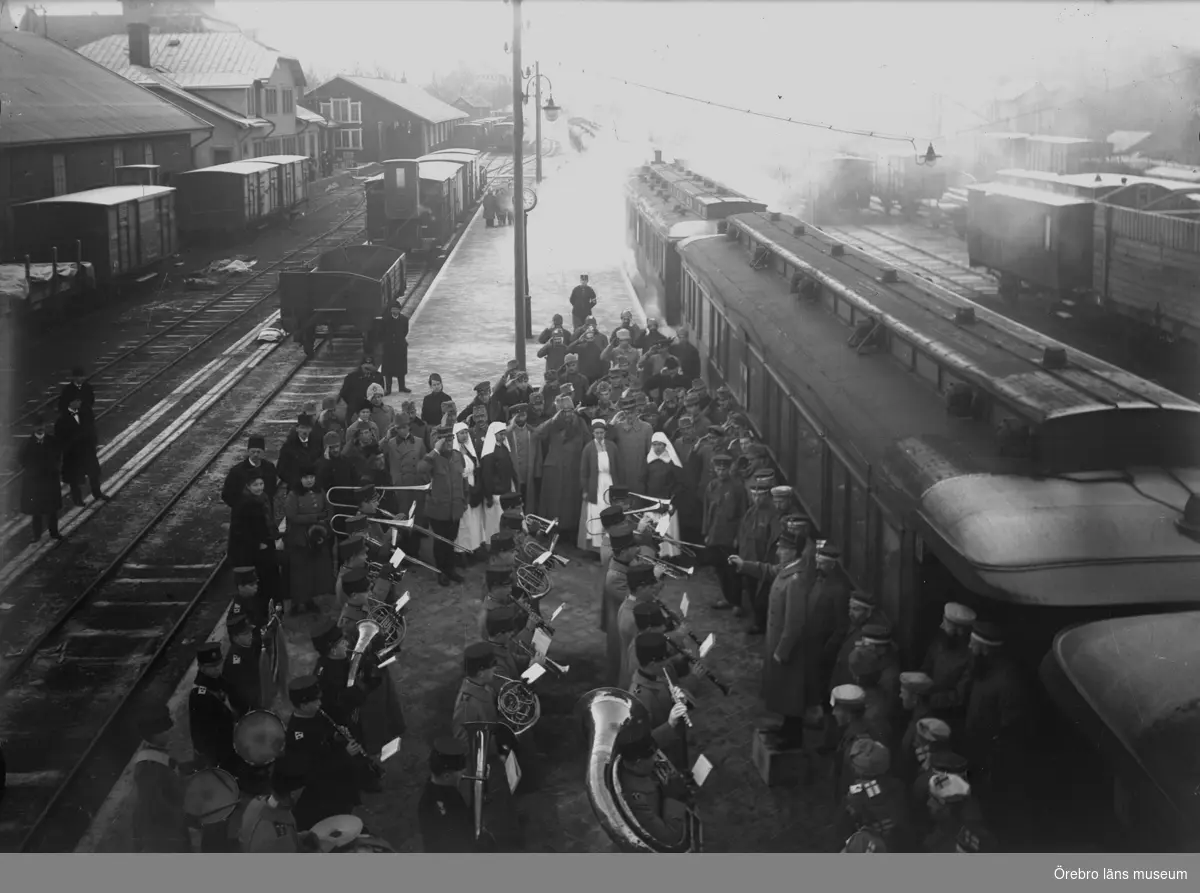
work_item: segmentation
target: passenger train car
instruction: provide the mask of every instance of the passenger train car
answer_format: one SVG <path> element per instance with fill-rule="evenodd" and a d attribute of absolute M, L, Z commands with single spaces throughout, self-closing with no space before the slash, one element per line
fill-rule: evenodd
<path fill-rule="evenodd" d="M 921 657 L 947 600 L 964 602 L 1003 626 L 1030 672 L 1061 630 L 1073 623 L 1180 610 L 1200 603 L 1200 406 L 963 300 L 932 296 L 910 275 L 886 268 L 794 218 L 759 212 L 731 215 L 725 233 L 694 236 L 679 242 L 684 311 L 710 382 L 731 388 L 821 533 L 842 548 L 844 569 L 857 587 L 875 592 L 896 627 L 909 667 Z M 1184 660 L 1195 648 L 1179 638 L 1146 644 L 1161 661 Z M 1050 754 L 1041 768 L 1058 784 L 1083 760 L 1077 751 L 1060 763 Z"/>

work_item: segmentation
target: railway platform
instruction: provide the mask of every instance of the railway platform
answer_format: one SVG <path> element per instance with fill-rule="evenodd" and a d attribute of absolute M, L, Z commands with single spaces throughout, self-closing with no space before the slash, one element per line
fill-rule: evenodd
<path fill-rule="evenodd" d="M 705 754 L 716 766 L 702 799 L 707 849 L 728 852 L 798 852 L 822 848 L 831 806 L 825 787 L 807 789 L 767 788 L 750 758 L 754 726 L 763 718 L 757 697 L 762 639 L 748 637 L 730 614 L 708 608 L 719 593 L 710 569 L 701 569 L 690 580 L 669 582 L 664 597 L 676 609 L 688 594 L 691 620 L 699 635 L 715 632 L 717 644 L 707 663 L 733 688 L 727 698 L 704 680 L 689 683 L 697 700 L 693 752 Z M 584 782 L 588 748 L 572 710 L 580 695 L 603 684 L 604 638 L 598 627 L 602 570 L 595 560 L 569 549 L 570 566 L 554 571 L 554 589 L 545 599 L 550 613 L 563 601 L 550 656 L 571 669 L 565 680 L 545 679 L 538 684 L 544 716 L 533 733 L 540 759 L 527 766 L 517 802 L 527 852 L 607 852 L 613 847 L 593 815 Z M 366 796 L 358 812 L 371 829 L 404 853 L 421 851 L 415 808 L 426 778 L 429 742 L 448 731 L 452 705 L 461 677 L 461 650 L 474 639 L 483 569 L 477 564 L 465 570 L 466 583 L 440 588 L 428 571 L 414 570 L 403 581 L 414 601 L 401 657 L 391 668 L 402 695 L 409 730 L 398 756 L 389 761 L 384 793 Z M 494 380 L 512 354 L 512 227 L 488 228 L 477 215 L 412 316 L 408 383 L 419 400 L 430 371 L 441 373 L 448 393 L 462 406 L 479 380 Z M 589 177 L 587 161 L 576 159 L 550 169 L 531 220 L 530 276 L 535 331 L 540 331 L 556 312 L 569 318 L 568 294 L 582 272 L 587 272 L 598 294 L 597 317 L 602 327 L 612 328 L 625 308 L 644 318 L 621 267 L 621 229 L 599 220 L 594 208 L 577 200 Z M 126 852 L 130 851 L 131 767 L 126 770 L 79 845 L 78 852 Z M 306 673 L 316 660 L 308 635 L 313 619 L 286 618 L 292 674 Z M 189 758 L 186 698 L 194 670 L 190 670 L 168 701 L 174 718 L 173 751 L 180 760 Z M 534 340 L 527 344 L 528 367 L 535 385 L 543 379 Z M 209 638 L 219 641 L 225 636 L 222 620 Z M 394 394 L 387 399 L 395 406 L 409 395 Z M 285 718 L 288 708 L 280 702 L 275 709 Z"/>

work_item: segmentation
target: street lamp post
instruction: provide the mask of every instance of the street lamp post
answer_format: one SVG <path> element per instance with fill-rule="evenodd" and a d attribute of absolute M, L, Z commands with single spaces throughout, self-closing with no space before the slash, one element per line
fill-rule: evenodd
<path fill-rule="evenodd" d="M 533 82 L 525 88 L 522 97 L 522 101 L 527 104 L 529 97 L 529 86 L 533 86 L 535 93 L 535 107 L 536 123 L 535 128 L 536 150 L 536 182 L 540 183 L 542 179 L 542 145 L 541 116 L 544 111 L 547 120 L 551 123 L 557 121 L 561 108 L 554 103 L 552 82 L 549 77 L 540 73 L 540 62 L 536 62 L 532 73 L 526 68 L 526 80 Z M 541 82 L 544 78 L 549 87 L 550 95 L 545 105 L 542 104 Z"/>
<path fill-rule="evenodd" d="M 522 33 L 521 0 L 512 0 L 513 22 L 512 74 L 513 82 L 513 153 L 514 157 L 512 198 L 514 204 L 522 202 L 522 212 L 515 230 L 514 248 L 514 332 L 515 358 L 519 369 L 526 370 L 525 354 L 527 323 L 525 319 L 526 311 L 527 278 L 525 256 L 525 214 L 524 210 L 523 143 L 524 132 L 523 109 L 524 104 L 523 73 L 521 62 L 521 45 Z"/>

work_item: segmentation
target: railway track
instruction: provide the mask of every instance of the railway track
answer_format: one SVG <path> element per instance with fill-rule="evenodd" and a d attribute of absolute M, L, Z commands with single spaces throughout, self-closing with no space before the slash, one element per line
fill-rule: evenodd
<path fill-rule="evenodd" d="M 239 324 L 258 325 L 265 321 L 254 315 L 261 312 L 276 292 L 277 272 L 311 263 L 320 253 L 357 238 L 357 227 L 365 212 L 360 204 L 342 218 L 330 229 L 257 272 L 214 294 L 204 294 L 179 306 L 163 308 L 155 330 L 133 345 L 121 348 L 93 372 L 89 379 L 97 391 L 95 410 L 97 422 L 124 409 L 128 401 L 196 355 Z M 20 442 L 9 438 L 0 454 L 0 502 L 11 509 L 14 486 L 23 476 L 14 459 Z M 18 412 L 16 426 L 26 425 L 38 414 L 56 415 L 60 383 L 49 386 L 43 396 L 27 402 Z M 111 442 L 101 452 L 101 464 L 113 455 Z"/>
<path fill-rule="evenodd" d="M 361 350 L 359 339 L 326 336 L 310 360 L 294 344 L 284 358 L 277 343 L 257 346 L 250 357 L 259 360 L 204 419 L 207 428 L 222 432 L 214 438 L 181 438 L 165 458 L 132 484 L 138 493 L 125 514 L 108 513 L 96 527 L 93 545 L 30 574 L 17 600 L 25 609 L 6 622 L 5 639 L 29 642 L 21 650 L 0 654 L 0 739 L 4 739 L 9 775 L 4 814 L 0 818 L 0 852 L 71 852 L 116 776 L 101 793 L 87 768 L 97 761 L 112 763 L 112 750 L 131 747 L 127 734 L 122 746 L 119 718 L 138 693 L 145 688 L 200 606 L 208 604 L 226 559 L 224 538 L 197 536 L 197 530 L 222 531 L 229 512 L 214 496 L 230 467 L 242 458 L 246 432 L 290 425 L 304 404 L 336 391 L 345 372 L 356 364 Z M 404 304 L 418 302 L 430 282 L 430 268 L 414 272 Z"/>

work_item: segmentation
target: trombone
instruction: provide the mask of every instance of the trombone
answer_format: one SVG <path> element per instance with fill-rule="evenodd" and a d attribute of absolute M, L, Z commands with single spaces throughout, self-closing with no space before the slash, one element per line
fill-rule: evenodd
<path fill-rule="evenodd" d="M 530 659 L 531 663 L 540 664 L 551 670 L 560 676 L 566 676 L 570 669 L 570 665 L 562 665 L 549 658 L 548 655 L 544 655 L 539 658 L 537 653 L 530 645 L 519 639 L 514 638 L 511 641 L 518 649 Z"/>
<path fill-rule="evenodd" d="M 635 509 L 623 510 L 627 518 L 652 513 L 660 513 L 665 511 L 671 506 L 671 499 L 659 499 L 659 498 L 631 492 L 627 495 L 643 500 L 651 505 Z M 603 499 L 609 506 L 613 505 L 611 497 L 611 487 L 604 494 Z"/>
<path fill-rule="evenodd" d="M 535 514 L 526 514 L 524 517 L 527 531 L 530 535 L 537 536 L 544 535 L 548 536 L 559 526 L 559 519 L 548 519 Z"/>
<path fill-rule="evenodd" d="M 357 512 L 360 504 L 356 502 L 350 504 L 333 501 L 332 493 L 339 491 L 348 491 L 353 494 L 365 489 L 366 485 L 362 486 L 337 486 L 329 488 L 325 493 L 326 502 L 330 507 L 352 509 Z M 371 489 L 376 492 L 383 491 L 397 491 L 422 492 L 431 490 L 432 482 L 421 485 L 403 486 L 372 486 Z"/>
<path fill-rule="evenodd" d="M 656 531 L 649 531 L 650 535 L 655 541 L 667 544 L 672 546 L 679 550 L 680 554 L 685 557 L 694 558 L 697 556 L 696 550 L 705 548 L 703 545 L 681 541 L 659 533 Z"/>
<path fill-rule="evenodd" d="M 375 515 L 361 515 L 337 514 L 331 517 L 329 524 L 331 530 L 335 535 L 345 537 L 349 533 L 338 530 L 334 523 L 339 519 L 346 518 L 352 521 L 360 518 L 364 518 L 383 527 L 389 527 L 395 530 L 402 529 L 411 530 L 448 544 L 460 552 L 469 553 L 471 550 L 416 524 L 412 518 L 399 518 L 395 515 L 380 508 Z M 377 542 L 368 537 L 369 542 Z M 395 539 L 393 534 L 393 545 Z"/>

